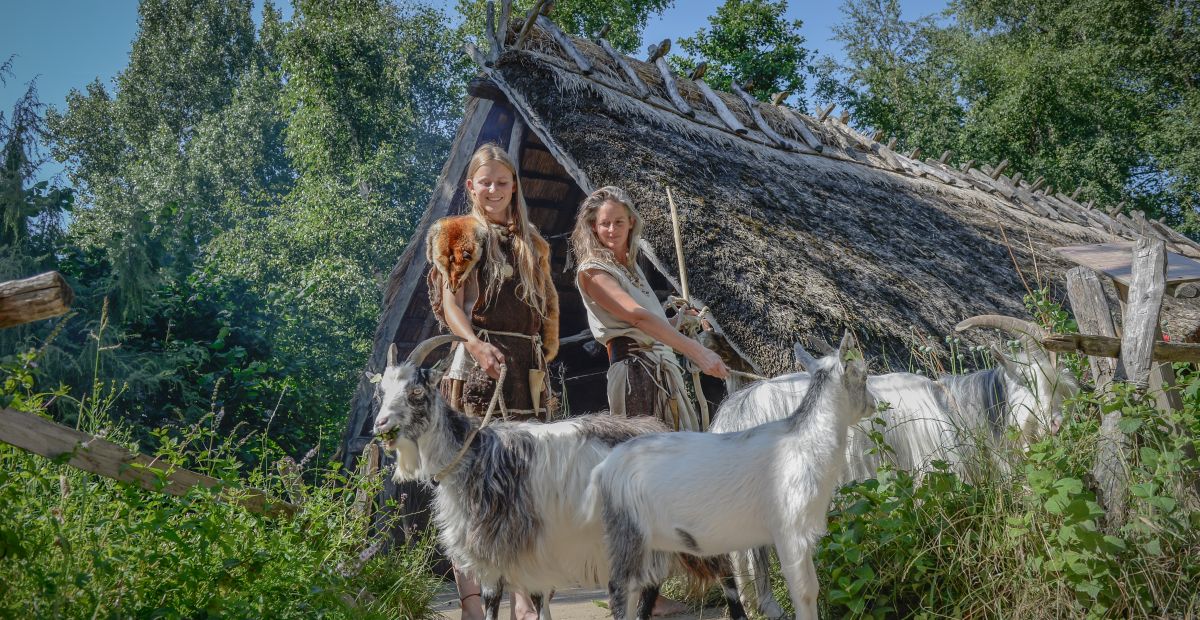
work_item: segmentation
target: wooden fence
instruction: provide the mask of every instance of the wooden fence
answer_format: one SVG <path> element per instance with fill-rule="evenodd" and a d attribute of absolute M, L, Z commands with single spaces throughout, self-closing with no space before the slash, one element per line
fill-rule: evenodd
<path fill-rule="evenodd" d="M 67 464 L 85 471 L 139 486 L 144 489 L 180 496 L 197 486 L 218 490 L 224 499 L 243 506 L 252 512 L 272 517 L 291 518 L 298 510 L 298 506 L 289 502 L 273 499 L 261 490 L 230 484 L 218 479 L 162 462 L 149 456 L 131 451 L 111 441 L 60 425 L 38 416 L 8 409 L 0 409 L 0 441 L 52 459 L 64 459 Z M 48 272 L 28 279 L 0 283 L 0 327 L 9 327 L 61 315 L 69 309 L 74 294 L 58 272 Z"/>

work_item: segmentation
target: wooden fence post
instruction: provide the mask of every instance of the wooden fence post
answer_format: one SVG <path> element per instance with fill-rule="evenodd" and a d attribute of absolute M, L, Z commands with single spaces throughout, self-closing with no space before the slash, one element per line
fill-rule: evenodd
<path fill-rule="evenodd" d="M 1110 307 L 1104 295 L 1103 289 L 1095 270 L 1081 266 L 1073 268 L 1067 272 L 1068 297 L 1081 334 L 1091 334 L 1112 337 L 1117 335 Z M 1104 390 L 1114 380 L 1117 366 L 1115 360 L 1102 357 L 1088 356 L 1097 391 Z"/>

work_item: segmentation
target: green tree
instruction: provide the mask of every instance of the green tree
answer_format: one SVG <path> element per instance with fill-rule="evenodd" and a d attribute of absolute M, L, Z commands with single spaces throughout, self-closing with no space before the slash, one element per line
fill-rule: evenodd
<path fill-rule="evenodd" d="M 674 0 L 562 0 L 554 2 L 551 18 L 567 33 L 589 38 L 595 37 L 605 25 L 609 25 L 607 38 L 616 49 L 629 53 L 637 51 L 641 44 L 641 35 L 650 16 L 657 14 L 674 5 Z M 486 0 L 458 0 L 458 11 L 463 17 L 463 24 L 459 27 L 463 37 L 472 36 L 481 40 L 486 18 Z M 510 22 L 519 25 L 536 2 L 532 0 L 514 0 Z M 496 0 L 494 4 L 498 21 L 500 2 Z"/>
<path fill-rule="evenodd" d="M 804 47 L 805 39 L 799 34 L 803 22 L 784 18 L 787 8 L 787 0 L 726 0 L 709 19 L 710 28 L 698 31 L 693 37 L 679 38 L 678 45 L 688 56 L 673 56 L 672 61 L 682 72 L 690 72 L 701 60 L 709 63 L 705 80 L 719 90 L 730 90 L 730 82 L 737 82 L 760 100 L 769 100 L 775 92 L 785 91 L 793 94 L 796 104 L 804 108 L 805 73 L 811 73 L 810 61 L 811 53 Z"/>
<path fill-rule="evenodd" d="M 847 21 L 838 31 L 850 61 L 822 81 L 821 94 L 850 108 L 858 125 L 879 128 L 900 138 L 906 149 L 918 146 L 930 153 L 951 147 L 965 157 L 995 161 L 1007 159 L 1028 177 L 1045 176 L 1050 185 L 1070 190 L 1081 186 L 1081 198 L 1111 205 L 1121 201 L 1197 234 L 1198 179 L 1196 133 L 1198 80 L 1194 60 L 1200 53 L 1200 19 L 1191 5 L 1127 0 L 1019 1 L 967 0 L 951 5 L 945 26 L 928 19 L 902 22 L 894 0 L 853 0 L 846 5 Z"/>

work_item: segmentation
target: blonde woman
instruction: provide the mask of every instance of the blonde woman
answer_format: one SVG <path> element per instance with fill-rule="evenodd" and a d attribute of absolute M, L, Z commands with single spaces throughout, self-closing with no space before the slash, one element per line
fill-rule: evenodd
<path fill-rule="evenodd" d="M 547 362 L 556 356 L 558 345 L 558 296 L 551 279 L 548 244 L 529 221 L 515 167 L 505 151 L 493 143 L 480 147 L 469 162 L 465 187 L 471 206 L 469 215 L 443 219 L 431 228 L 429 243 L 431 264 L 429 286 L 432 308 L 449 330 L 466 341 L 452 351 L 451 365 L 441 387 L 451 405 L 467 414 L 484 415 L 493 394 L 502 364 L 507 368 L 502 393 L 511 419 L 528 420 L 549 417 L 550 391 L 544 379 Z M 464 620 L 483 618 L 479 584 L 473 577 L 455 569 Z M 528 596 L 513 592 L 513 617 L 520 620 L 537 618 Z"/>
<path fill-rule="evenodd" d="M 577 263 L 577 285 L 584 301 L 592 334 L 608 350 L 610 366 L 608 373 L 608 394 L 610 410 L 614 415 L 655 415 L 669 427 L 679 430 L 699 430 L 697 419 L 686 390 L 676 351 L 688 357 L 706 374 L 721 378 L 728 376 L 728 370 L 718 355 L 696 341 L 682 335 L 672 326 L 637 263 L 638 246 L 643 224 L 628 195 L 620 188 L 609 186 L 595 191 L 582 203 L 571 240 Z"/>

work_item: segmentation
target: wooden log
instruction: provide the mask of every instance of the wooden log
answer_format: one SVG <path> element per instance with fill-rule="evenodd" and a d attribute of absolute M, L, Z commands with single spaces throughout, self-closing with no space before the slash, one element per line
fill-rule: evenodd
<path fill-rule="evenodd" d="M 610 31 L 611 27 L 611 22 L 605 22 L 601 29 L 597 35 L 597 39 L 606 39 L 607 35 Z"/>
<path fill-rule="evenodd" d="M 1039 176 L 1034 182 L 1031 186 L 1030 191 L 1034 192 L 1040 189 L 1044 186 L 1045 182 L 1045 176 Z"/>
<path fill-rule="evenodd" d="M 695 112 L 688 103 L 684 100 L 677 87 L 673 78 L 669 67 L 664 58 L 658 57 L 654 62 L 662 77 L 671 102 L 681 114 L 690 117 L 695 117 Z"/>
<path fill-rule="evenodd" d="M 819 153 L 823 152 L 824 148 L 823 144 L 809 128 L 802 118 L 795 112 L 786 106 L 780 106 L 779 108 L 792 125 L 795 130 L 799 133 L 806 144 L 815 151 Z"/>
<path fill-rule="evenodd" d="M 1082 186 L 1078 186 L 1072 193 L 1069 198 L 1073 201 L 1078 197 L 1082 190 Z"/>
<path fill-rule="evenodd" d="M 1015 187 L 1020 187 L 1020 183 L 1023 176 L 1022 172 L 1018 172 L 1011 177 L 1011 182 Z"/>
<path fill-rule="evenodd" d="M 1120 358 L 1122 347 L 1121 338 L 1090 334 L 1049 334 L 1042 342 L 1046 350 L 1061 353 L 1076 353 L 1103 358 Z M 1176 363 L 1200 363 L 1200 344 L 1188 343 L 1168 343 L 1160 340 L 1154 343 L 1151 354 L 1152 359 L 1157 362 Z M 1113 372 L 1114 377 L 1118 368 L 1114 365 Z M 1072 301 L 1073 309 L 1076 304 Z"/>
<path fill-rule="evenodd" d="M 510 23 L 512 10 L 512 0 L 501 0 L 501 7 L 497 30 L 498 39 L 500 43 L 500 51 L 502 52 L 504 48 L 507 44 L 510 27 Z"/>
<path fill-rule="evenodd" d="M 938 161 L 945 166 L 954 153 L 950 150 L 945 150 L 941 155 Z"/>
<path fill-rule="evenodd" d="M 695 83 L 715 110 L 718 116 L 726 125 L 731 130 L 740 135 L 746 134 L 749 130 L 738 121 L 734 114 L 729 109 L 722 100 L 705 81 L 701 79 L 696 79 Z"/>
<path fill-rule="evenodd" d="M 806 151 L 812 152 L 812 149 L 788 139 L 776 132 L 767 122 L 758 109 L 758 101 L 736 83 L 731 83 L 732 90 L 746 103 L 750 114 L 758 129 L 779 147 L 787 150 Z"/>
<path fill-rule="evenodd" d="M 605 51 L 613 62 L 622 70 L 629 82 L 633 87 L 635 96 L 639 99 L 646 100 L 652 93 L 633 68 L 625 59 L 623 55 L 617 52 L 605 38 L 600 38 L 596 41 Z"/>
<path fill-rule="evenodd" d="M 969 159 L 968 161 L 963 163 L 960 167 L 960 171 L 967 172 L 975 166 L 976 160 L 974 159 Z"/>
<path fill-rule="evenodd" d="M 667 38 L 657 44 L 650 44 L 647 49 L 648 52 L 647 63 L 653 63 L 657 60 L 664 57 L 670 51 L 672 44 L 671 39 Z"/>
<path fill-rule="evenodd" d="M 369 479 L 378 473 L 381 460 L 381 451 L 378 443 L 372 442 L 365 447 L 363 457 L 359 463 L 359 474 L 364 478 Z M 352 508 L 353 512 L 363 518 L 369 519 L 372 512 L 372 499 L 362 487 L 356 491 L 355 501 Z"/>
<path fill-rule="evenodd" d="M 582 74 L 589 75 L 594 71 L 593 67 L 589 60 L 577 49 L 569 37 L 550 19 L 544 15 L 539 14 L 536 18 L 538 26 L 543 30 L 549 33 L 555 41 L 567 54 L 573 61 L 579 69 Z"/>
<path fill-rule="evenodd" d="M 894 151 L 897 143 L 897 138 L 894 136 L 890 138 L 886 144 L 887 148 Z"/>
<path fill-rule="evenodd" d="M 28 278 L 0 283 L 0 328 L 10 327 L 62 315 L 69 310 L 74 298 L 74 293 L 63 277 L 56 271 L 51 271 Z"/>
<path fill-rule="evenodd" d="M 505 99 L 503 94 L 492 80 L 488 78 L 480 76 L 476 76 L 469 80 L 466 89 L 469 96 L 481 99 L 486 99 L 492 101 L 504 101 Z"/>
<path fill-rule="evenodd" d="M 883 139 L 885 133 L 880 130 L 877 130 L 872 134 L 871 139 L 872 141 L 877 142 Z"/>
<path fill-rule="evenodd" d="M 520 49 L 532 30 L 534 24 L 543 6 L 547 0 L 538 0 L 536 4 L 528 12 L 524 23 L 513 46 L 514 49 Z"/>
<path fill-rule="evenodd" d="M 1165 289 L 1166 252 L 1163 241 L 1142 236 L 1135 244 L 1128 303 L 1124 318 L 1121 360 L 1129 381 L 1147 388 L 1152 364 L 1152 353 L 1158 331 L 1160 310 Z"/>
<path fill-rule="evenodd" d="M 1127 201 L 1121 201 L 1107 211 L 1107 212 L 1110 217 L 1115 217 L 1117 214 L 1122 212 L 1125 205 Z"/>
<path fill-rule="evenodd" d="M 235 503 L 254 513 L 272 517 L 291 517 L 299 509 L 295 505 L 271 498 L 263 491 L 230 484 L 215 478 L 173 466 L 143 454 L 132 452 L 113 442 L 70 428 L 59 425 L 35 415 L 8 409 L 0 409 L 0 440 L 27 451 L 52 459 L 63 458 L 68 465 L 92 473 L 138 486 L 144 489 L 179 496 L 185 495 L 194 487 L 199 486 L 220 491 L 223 500 Z"/>
<path fill-rule="evenodd" d="M 688 78 L 694 81 L 703 79 L 708 69 L 708 63 L 705 61 L 701 61 L 691 72 Z"/>
<path fill-rule="evenodd" d="M 835 104 L 832 103 L 822 111 L 820 113 L 818 116 L 818 121 L 823 122 L 826 120 L 834 108 Z"/>
<path fill-rule="evenodd" d="M 783 91 L 773 94 L 771 101 L 772 105 L 778 106 L 782 105 L 787 98 L 791 94 L 790 91 Z"/>
<path fill-rule="evenodd" d="M 554 0 L 548 0 L 542 4 L 538 14 L 548 17 L 555 5 Z"/>
<path fill-rule="evenodd" d="M 850 115 L 849 111 L 844 109 L 841 114 L 839 118 L 840 122 L 844 124 L 848 124 L 850 119 Z"/>
<path fill-rule="evenodd" d="M 495 11 L 494 0 L 487 0 L 485 7 L 485 36 L 489 43 L 489 47 L 487 57 L 488 66 L 493 66 L 495 61 L 499 56 L 501 47 L 495 27 Z"/>
<path fill-rule="evenodd" d="M 990 172 L 990 176 L 994 179 L 997 179 L 1003 172 L 1009 164 L 1009 159 L 1004 159 Z"/>
<path fill-rule="evenodd" d="M 910 159 L 917 160 L 920 156 L 922 151 L 921 151 L 920 147 L 916 147 L 906 156 Z"/>
<path fill-rule="evenodd" d="M 514 119 L 512 128 L 510 133 L 508 145 L 506 150 L 511 160 L 517 168 L 516 173 L 519 177 L 521 174 L 521 151 L 526 131 L 526 126 L 518 114 Z"/>
<path fill-rule="evenodd" d="M 1080 331 L 1095 336 L 1081 336 L 1071 344 L 1075 347 L 1071 351 L 1079 351 L 1089 355 L 1089 361 L 1097 390 L 1102 390 L 1112 382 L 1116 375 L 1117 366 L 1113 359 L 1119 357 L 1119 342 L 1111 311 L 1103 291 L 1102 285 L 1096 272 L 1090 268 L 1079 266 L 1067 271 L 1068 297 Z M 1103 344 L 1106 351 L 1114 344 L 1116 349 L 1113 355 L 1106 355 L 1098 353 L 1089 353 L 1086 349 Z M 1090 341 L 1083 343 L 1083 338 L 1104 338 L 1102 342 Z"/>

